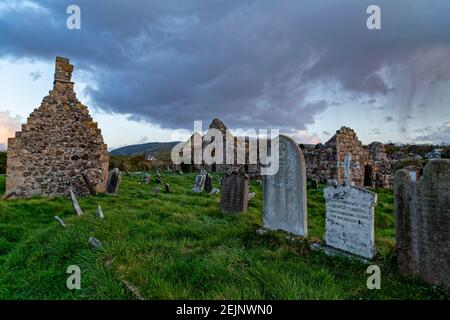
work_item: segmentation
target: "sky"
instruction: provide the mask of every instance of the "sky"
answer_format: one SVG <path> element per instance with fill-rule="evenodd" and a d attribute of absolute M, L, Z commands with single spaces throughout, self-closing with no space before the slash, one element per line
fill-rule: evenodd
<path fill-rule="evenodd" d="M 180 0 L 154 1 L 150 0 L 20 1 L 0 0 L 0 148 L 4 147 L 8 137 L 13 136 L 52 87 L 55 56 L 67 56 L 75 67 L 72 79 L 79 99 L 87 105 L 102 130 L 104 138 L 110 149 L 136 143 L 174 140 L 174 129 L 193 130 L 195 120 L 202 120 L 205 130 L 213 118 L 219 118 L 231 129 L 278 129 L 301 143 L 325 142 L 343 125 L 353 128 L 365 145 L 373 141 L 404 143 L 450 143 L 450 1 L 446 0 L 341 0 L 206 0 L 200 1 Z M 381 30 L 369 30 L 366 25 L 368 5 L 379 5 L 381 12 Z M 77 4 L 81 11 L 81 29 L 69 30 L 66 25 L 68 5 Z"/>

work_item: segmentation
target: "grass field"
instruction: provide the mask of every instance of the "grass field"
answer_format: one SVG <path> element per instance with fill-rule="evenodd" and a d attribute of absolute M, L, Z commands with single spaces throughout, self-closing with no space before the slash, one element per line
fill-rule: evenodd
<path fill-rule="evenodd" d="M 151 193 L 156 184 L 139 185 L 140 177 L 124 177 L 119 197 L 99 196 L 78 200 L 86 215 L 77 217 L 68 199 L 0 200 L 0 299 L 136 299 L 138 294 L 146 299 L 449 299 L 449 293 L 437 287 L 427 285 L 415 278 L 400 276 L 396 271 L 391 257 L 395 239 L 392 192 L 388 191 L 379 192 L 379 204 L 376 210 L 376 239 L 380 254 L 374 263 L 380 266 L 382 274 L 381 290 L 370 290 L 366 288 L 367 265 L 341 257 L 329 257 L 319 251 L 311 251 L 306 240 L 287 240 L 283 232 L 269 232 L 260 237 L 255 231 L 261 227 L 262 191 L 260 186 L 252 184 L 250 189 L 258 194 L 250 203 L 249 212 L 238 215 L 222 215 L 219 209 L 220 196 L 191 193 L 195 175 L 191 174 L 182 175 L 163 174 L 163 179 L 172 185 L 173 193 Z M 309 241 L 322 239 L 324 231 L 324 205 L 322 190 L 308 190 Z M 69 290 L 66 286 L 68 265 L 78 265 L 81 269 L 81 290 Z M 100 239 L 103 244 L 103 249 L 91 250 L 87 243 L 90 236 Z M 63 217 L 68 227 L 63 229 L 52 217 L 56 215 Z M 97 205 L 101 205 L 105 214 L 104 221 L 95 216 Z M 0 176 L 0 193 L 4 192 L 4 176 Z"/>

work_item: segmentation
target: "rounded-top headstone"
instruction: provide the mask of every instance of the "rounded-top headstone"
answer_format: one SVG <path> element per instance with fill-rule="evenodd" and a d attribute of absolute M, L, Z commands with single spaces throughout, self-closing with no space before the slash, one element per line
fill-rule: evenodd
<path fill-rule="evenodd" d="M 302 236 L 307 236 L 307 210 L 306 187 L 306 166 L 304 157 L 302 152 L 294 140 L 281 134 L 278 138 L 279 154 L 279 168 L 277 174 L 264 176 L 264 207 L 263 222 L 265 228 L 273 230 L 281 230 Z M 273 151 L 276 144 L 276 137 L 271 144 Z"/>

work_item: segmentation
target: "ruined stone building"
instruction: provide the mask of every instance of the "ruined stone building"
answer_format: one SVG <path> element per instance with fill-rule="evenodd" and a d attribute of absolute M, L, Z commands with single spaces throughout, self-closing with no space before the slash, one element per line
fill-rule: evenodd
<path fill-rule="evenodd" d="M 200 170 L 202 167 L 210 172 L 216 172 L 223 173 L 229 171 L 237 172 L 238 171 L 244 171 L 250 175 L 255 176 L 259 174 L 259 166 L 256 164 L 250 164 L 249 157 L 249 137 L 235 137 L 229 132 L 229 140 L 226 139 L 228 129 L 222 121 L 216 118 L 211 122 L 205 135 L 203 136 L 197 132 L 192 135 L 185 144 L 190 147 L 192 157 L 191 161 L 187 163 L 185 162 L 179 167 L 184 171 Z M 213 140 L 209 141 L 206 136 L 212 128 L 213 129 L 219 130 L 222 136 L 223 146 L 222 152 L 224 163 L 220 163 L 206 164 L 204 160 L 200 165 L 194 163 L 194 155 L 196 151 L 203 153 L 208 146 L 213 142 Z M 234 155 L 234 159 L 233 163 L 225 163 L 226 159 L 226 151 L 228 147 L 232 149 Z M 238 150 L 245 150 L 245 163 L 238 164 L 237 159 Z M 215 151 L 213 151 L 211 156 L 215 156 Z M 232 146 L 228 146 L 231 142 Z"/>
<path fill-rule="evenodd" d="M 330 179 L 334 179 L 341 183 L 344 181 L 344 173 L 343 162 L 346 155 L 350 153 L 352 161 L 351 180 L 358 186 L 364 186 L 386 188 L 392 188 L 392 170 L 382 143 L 376 142 L 364 147 L 352 128 L 342 127 L 333 137 L 324 144 L 319 144 L 311 148 L 307 148 L 303 149 L 306 162 L 307 172 L 308 179 L 317 179 L 322 182 L 326 182 Z"/>
<path fill-rule="evenodd" d="M 324 144 L 320 144 L 303 149 L 306 162 L 307 174 L 308 179 L 317 179 L 325 184 L 329 179 L 334 179 L 341 183 L 344 181 L 344 171 L 343 162 L 346 155 L 350 153 L 352 160 L 352 181 L 359 186 L 364 186 L 384 188 L 392 188 L 392 173 L 391 162 L 389 161 L 383 144 L 379 142 L 374 142 L 367 146 L 363 146 L 362 142 L 358 138 L 355 132 L 351 128 L 341 127 L 331 139 Z M 204 163 L 195 165 L 193 161 L 180 165 L 184 171 L 200 170 L 202 167 L 211 172 L 243 171 L 253 178 L 259 177 L 260 173 L 260 164 L 250 164 L 249 159 L 249 142 L 251 138 L 247 137 L 232 137 L 233 145 L 233 149 L 236 157 L 238 145 L 244 143 L 245 153 L 245 164 L 217 164 L 207 165 Z M 191 146 L 191 154 L 194 154 L 195 150 L 202 152 L 208 146 L 210 142 L 205 141 L 204 136 L 198 133 L 194 133 L 186 143 Z M 219 119 L 214 119 L 209 127 L 208 131 L 213 128 L 218 130 L 223 134 L 224 148 L 223 153 L 225 158 L 226 141 L 225 136 L 228 129 Z"/>
<path fill-rule="evenodd" d="M 104 192 L 106 187 L 109 165 L 109 155 L 100 130 L 89 114 L 88 108 L 79 102 L 73 89 L 74 84 L 71 80 L 73 67 L 66 58 L 57 57 L 55 66 L 54 85 L 48 96 L 44 97 L 40 107 L 33 111 L 22 128 L 21 132 L 16 132 L 15 137 L 8 140 L 6 195 L 10 197 L 53 196 L 65 196 L 71 188 L 77 196 L 83 196 L 89 194 L 88 189 L 82 178 L 82 173 L 90 180 L 91 184 L 97 192 Z"/>

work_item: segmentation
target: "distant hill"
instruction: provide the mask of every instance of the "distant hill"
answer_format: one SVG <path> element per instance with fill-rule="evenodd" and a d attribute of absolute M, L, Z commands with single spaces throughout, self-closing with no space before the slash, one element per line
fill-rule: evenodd
<path fill-rule="evenodd" d="M 111 151 L 109 155 L 116 156 L 127 156 L 140 155 L 144 154 L 148 156 L 154 155 L 163 150 L 171 150 L 175 145 L 180 142 L 151 142 L 153 143 L 148 143 L 128 146 L 119 148 Z"/>

